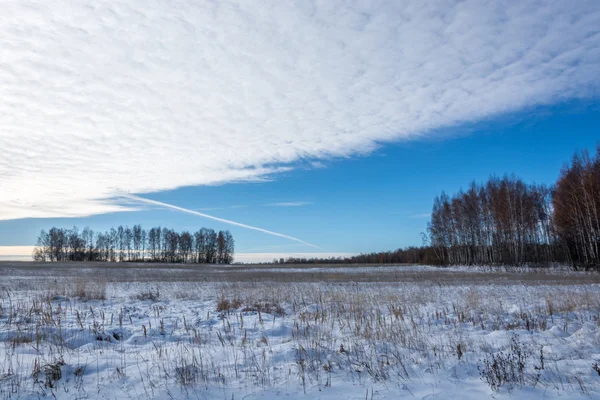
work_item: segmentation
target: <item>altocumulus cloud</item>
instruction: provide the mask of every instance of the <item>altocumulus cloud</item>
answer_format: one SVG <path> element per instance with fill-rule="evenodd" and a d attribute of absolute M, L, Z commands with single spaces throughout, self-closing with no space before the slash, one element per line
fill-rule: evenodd
<path fill-rule="evenodd" d="M 3 0 L 0 23 L 0 219 L 86 215 L 124 210 L 135 207 L 115 200 L 117 192 L 142 193 L 187 186 L 260 179 L 292 167 L 300 160 L 319 163 L 330 158 L 370 151 L 383 142 L 418 137 L 439 128 L 536 105 L 597 95 L 600 81 L 600 4 L 596 1 L 419 1 L 196 1 L 116 1 L 86 2 L 26 0 Z"/>

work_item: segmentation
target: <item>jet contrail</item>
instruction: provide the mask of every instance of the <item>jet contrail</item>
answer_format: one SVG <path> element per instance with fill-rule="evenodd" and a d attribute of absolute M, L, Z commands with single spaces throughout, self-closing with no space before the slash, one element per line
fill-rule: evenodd
<path fill-rule="evenodd" d="M 320 247 L 306 242 L 300 239 L 287 235 L 252 226 L 237 222 L 213 216 L 207 214 L 162 202 L 149 199 L 129 194 L 120 194 L 120 196 L 126 198 L 143 203 L 156 205 L 195 215 L 209 219 L 240 227 L 265 233 L 271 235 L 295 241 L 310 247 L 321 249 Z"/>

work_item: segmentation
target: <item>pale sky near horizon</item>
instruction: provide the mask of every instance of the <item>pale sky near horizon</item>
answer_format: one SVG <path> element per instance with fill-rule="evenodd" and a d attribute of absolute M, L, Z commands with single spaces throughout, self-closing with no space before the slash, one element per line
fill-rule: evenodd
<path fill-rule="evenodd" d="M 98 231 L 117 225 L 167 226 L 180 230 L 204 226 L 232 230 L 239 253 L 293 254 L 318 251 L 329 254 L 370 252 L 420 244 L 433 197 L 443 189 L 449 193 L 492 174 L 516 173 L 528 181 L 551 184 L 575 150 L 592 149 L 599 140 L 600 3 L 596 1 L 556 2 L 526 0 L 518 2 L 480 1 L 219 1 L 150 2 L 130 0 L 95 3 L 62 1 L 10 0 L 3 2 L 0 22 L 0 246 L 31 246 L 39 230 L 51 226 L 89 226 Z M 176 209 L 121 196 L 130 193 L 187 210 L 185 215 Z"/>

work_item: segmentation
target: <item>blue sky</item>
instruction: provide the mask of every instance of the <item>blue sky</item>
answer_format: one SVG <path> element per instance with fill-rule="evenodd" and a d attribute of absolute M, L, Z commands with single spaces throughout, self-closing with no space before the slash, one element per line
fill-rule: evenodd
<path fill-rule="evenodd" d="M 480 123 L 454 127 L 438 133 L 439 137 L 383 145 L 368 156 L 329 160 L 317 168 L 301 164 L 292 171 L 270 176 L 270 181 L 190 187 L 148 195 L 144 197 L 298 237 L 322 248 L 318 250 L 288 240 L 174 211 L 153 207 L 143 211 L 105 214 L 86 218 L 24 219 L 0 222 L 0 243 L 4 245 L 32 245 L 39 230 L 51 226 L 69 227 L 73 225 L 103 230 L 113 226 L 140 223 L 147 227 L 159 225 L 181 230 L 194 230 L 202 226 L 231 230 L 237 242 L 237 251 L 247 253 L 298 253 L 302 252 L 355 253 L 385 250 L 421 244 L 420 232 L 425 231 L 433 198 L 443 190 L 451 194 L 474 180 L 481 182 L 493 174 L 515 173 L 528 182 L 551 184 L 555 181 L 563 164 L 569 160 L 575 151 L 585 149 L 593 151 L 600 140 L 600 101 L 567 103 L 499 117 Z"/>
<path fill-rule="evenodd" d="M 177 8 L 167 3 L 132 0 L 91 5 L 66 1 L 6 0 L 0 18 L 0 255 L 16 252 L 5 247 L 32 245 L 40 228 L 77 225 L 102 230 L 118 225 L 168 226 L 180 230 L 206 226 L 233 231 L 239 253 L 293 254 L 305 252 L 329 254 L 369 252 L 420 244 L 433 197 L 444 190 L 450 193 L 493 174 L 515 173 L 529 182 L 552 183 L 574 151 L 596 145 L 600 91 L 600 3 L 592 1 L 571 2 L 468 0 L 446 0 L 433 4 L 419 0 L 367 2 L 342 1 L 180 1 Z M 234 222 L 207 220 L 123 195 L 142 195 L 148 199 L 189 209 Z M 270 230 L 276 235 L 244 228 L 238 224 Z M 288 235 L 319 247 L 310 247 L 280 235 Z"/>

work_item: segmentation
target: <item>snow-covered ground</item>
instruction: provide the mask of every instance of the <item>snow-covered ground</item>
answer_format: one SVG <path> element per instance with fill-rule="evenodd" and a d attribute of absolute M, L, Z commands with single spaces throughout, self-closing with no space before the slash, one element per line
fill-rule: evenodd
<path fill-rule="evenodd" d="M 320 268 L 320 275 L 313 269 L 295 268 L 293 277 L 306 272 L 307 278 L 296 282 L 273 278 L 288 273 L 285 268 L 269 269 L 268 280 L 239 281 L 233 272 L 217 271 L 232 280 L 175 279 L 173 270 L 164 269 L 165 279 L 155 269 L 151 280 L 136 272 L 136 280 L 113 279 L 103 271 L 93 280 L 93 269 L 80 278 L 61 269 L 13 270 L 0 281 L 0 399 L 56 398 L 61 399 L 174 399 L 195 398 L 238 399 L 271 398 L 304 399 L 390 399 L 575 398 L 600 396 L 600 286 L 596 275 L 558 272 L 554 280 L 525 269 L 503 274 L 512 278 L 476 279 L 468 269 L 440 270 L 440 274 L 453 274 L 454 280 L 404 279 L 405 274 L 435 273 L 438 269 L 417 267 Z M 403 273 L 385 282 L 356 281 L 359 274 L 390 274 L 390 268 L 403 268 Z M 347 282 L 339 280 L 339 274 L 347 274 Z M 336 279 L 321 280 L 330 274 Z"/>

